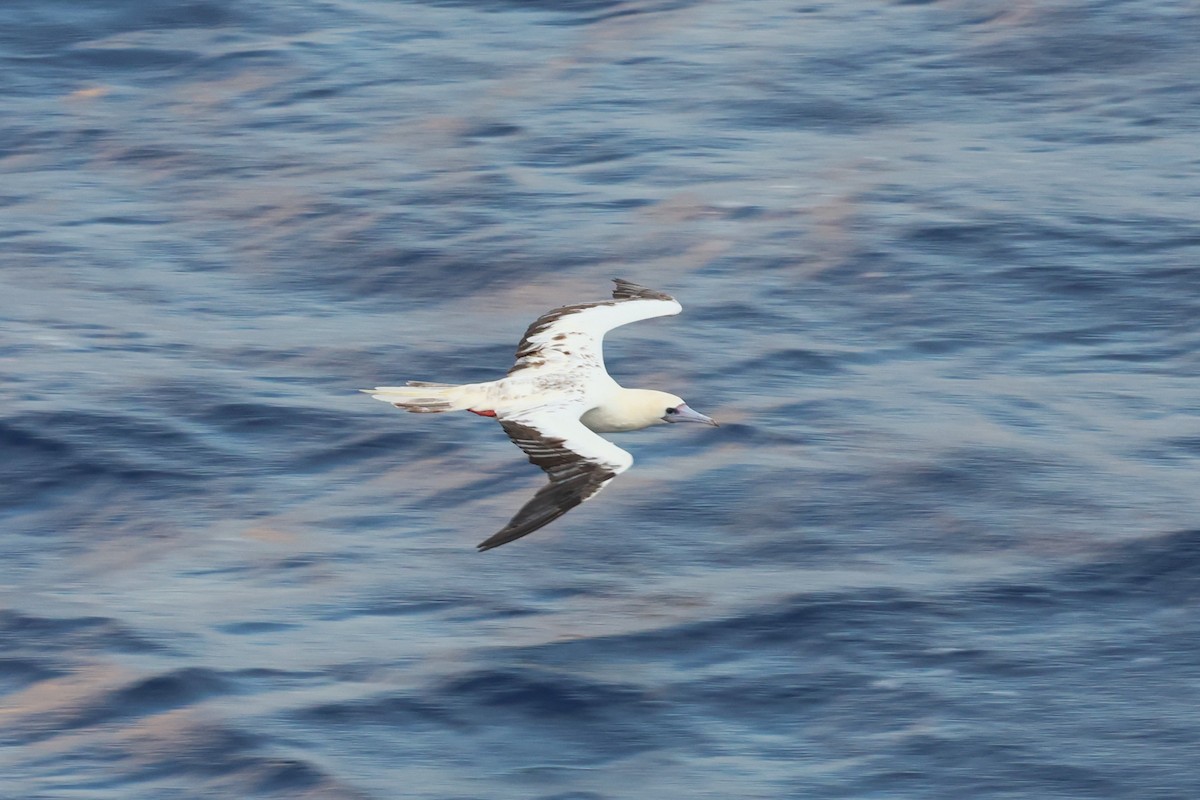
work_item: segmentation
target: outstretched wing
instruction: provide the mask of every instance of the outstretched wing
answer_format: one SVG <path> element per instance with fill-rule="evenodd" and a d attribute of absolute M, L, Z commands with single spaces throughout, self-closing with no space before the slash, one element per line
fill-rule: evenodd
<path fill-rule="evenodd" d="M 605 333 L 616 327 L 644 319 L 679 314 L 683 308 L 672 296 L 620 279 L 614 279 L 613 299 L 567 306 L 553 310 L 537 319 L 529 326 L 517 348 L 516 361 L 509 374 L 528 368 L 543 366 L 549 362 L 569 359 L 603 369 L 602 341 Z"/>
<path fill-rule="evenodd" d="M 634 463 L 631 455 L 585 427 L 574 413 L 556 409 L 521 415 L 521 419 L 501 419 L 500 423 L 510 438 L 528 455 L 530 462 L 546 471 L 550 481 L 519 511 L 505 527 L 478 546 L 480 551 L 491 549 L 529 534 L 561 516 L 599 492 L 617 475 L 629 468 Z"/>

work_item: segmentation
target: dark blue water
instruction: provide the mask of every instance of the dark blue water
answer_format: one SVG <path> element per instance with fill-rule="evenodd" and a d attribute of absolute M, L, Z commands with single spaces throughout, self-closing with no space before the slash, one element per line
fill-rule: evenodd
<path fill-rule="evenodd" d="M 42 3 L 0 7 L 0 798 L 303 798 L 704 798 L 1189 799 L 1200 795 L 1200 138 L 1200 11 L 1190 2 L 909 2 L 385 0 Z M 493 423 L 470 415 L 404 416 L 354 390 L 411 379 L 470 381 L 501 375 L 527 322 L 552 306 L 605 297 L 615 275 L 676 294 L 686 313 L 621 329 L 607 347 L 611 371 L 626 383 L 671 390 L 724 423 L 720 429 L 660 429 L 617 437 L 639 462 L 602 495 L 536 535 L 481 556 L 473 546 L 501 526 L 543 480 Z"/>

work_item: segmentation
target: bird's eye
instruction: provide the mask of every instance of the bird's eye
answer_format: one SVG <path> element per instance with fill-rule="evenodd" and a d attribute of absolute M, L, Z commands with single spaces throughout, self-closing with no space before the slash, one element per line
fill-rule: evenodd
<path fill-rule="evenodd" d="M 678 409 L 674 408 L 667 408 L 665 413 L 669 415 L 678 413 Z"/>

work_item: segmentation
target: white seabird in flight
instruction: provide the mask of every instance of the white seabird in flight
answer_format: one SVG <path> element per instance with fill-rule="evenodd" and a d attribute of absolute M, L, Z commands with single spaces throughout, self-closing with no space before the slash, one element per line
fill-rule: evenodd
<path fill-rule="evenodd" d="M 593 496 L 634 463 L 631 455 L 596 433 L 631 431 L 663 423 L 694 422 L 717 425 L 712 419 L 689 408 L 681 398 L 661 391 L 623 388 L 605 370 L 602 349 L 603 335 L 613 328 L 644 319 L 679 314 L 683 308 L 673 297 L 617 278 L 612 300 L 570 305 L 550 311 L 532 323 L 518 346 L 515 363 L 504 379 L 482 383 L 458 385 L 411 381 L 402 387 L 378 387 L 361 391 L 409 412 L 430 413 L 464 410 L 483 416 L 496 418 L 510 439 L 527 454 L 529 461 L 547 471 L 550 481 L 501 530 L 478 545 L 481 551 L 505 544 L 537 530 Z"/>

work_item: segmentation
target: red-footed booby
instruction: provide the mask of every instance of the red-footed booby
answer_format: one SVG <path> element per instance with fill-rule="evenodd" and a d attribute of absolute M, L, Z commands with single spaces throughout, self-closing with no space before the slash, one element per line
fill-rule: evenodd
<path fill-rule="evenodd" d="M 526 453 L 530 461 L 547 472 L 550 481 L 501 530 L 477 546 L 482 552 L 530 534 L 593 496 L 634 463 L 631 455 L 597 434 L 635 430 L 663 423 L 692 422 L 717 425 L 712 419 L 691 409 L 680 397 L 662 391 L 623 388 L 606 372 L 602 350 L 602 338 L 610 329 L 636 321 L 681 313 L 682 307 L 672 296 L 617 278 L 612 300 L 569 305 L 549 312 L 532 323 L 518 346 L 515 364 L 501 380 L 459 386 L 410 380 L 404 387 L 382 387 L 360 390 L 411 413 L 431 413 L 465 410 L 497 420 L 511 440 Z"/>

